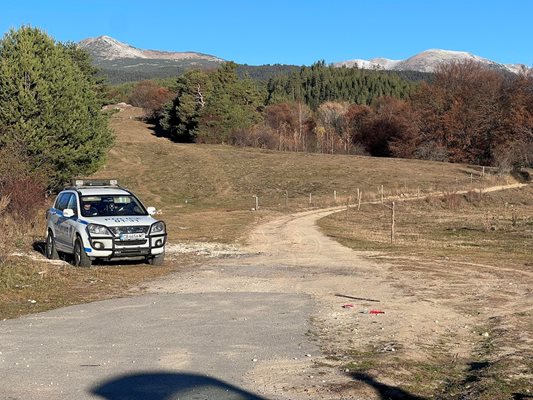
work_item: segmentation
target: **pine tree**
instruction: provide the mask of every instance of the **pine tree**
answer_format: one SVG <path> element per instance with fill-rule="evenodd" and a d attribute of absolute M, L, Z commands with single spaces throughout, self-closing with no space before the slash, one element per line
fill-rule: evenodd
<path fill-rule="evenodd" d="M 213 89 L 213 85 L 208 74 L 201 71 L 192 70 L 179 77 L 176 82 L 176 96 L 172 102 L 165 110 L 161 123 L 162 128 L 170 132 L 178 141 L 187 142 L 194 142 L 198 133 L 200 117 L 212 94 Z"/>
<path fill-rule="evenodd" d="M 58 186 L 75 176 L 94 172 L 102 163 L 107 150 L 112 143 L 112 135 L 107 123 L 106 116 L 101 113 L 101 104 L 95 89 L 95 82 L 93 76 L 82 70 L 79 63 L 71 57 L 71 52 L 38 29 L 23 25 L 20 29 L 8 32 L 0 42 L 0 135 L 0 148 L 15 143 L 27 153 L 34 169 L 45 166 L 50 170 L 49 185 Z"/>
<path fill-rule="evenodd" d="M 202 112 L 199 125 L 198 140 L 202 142 L 213 143 L 228 143 L 233 134 L 241 130 L 250 128 L 260 120 L 260 115 L 259 111 L 263 102 L 263 97 L 254 83 L 248 78 L 238 79 L 236 72 L 236 64 L 228 61 L 212 76 L 213 84 L 213 93 Z"/>

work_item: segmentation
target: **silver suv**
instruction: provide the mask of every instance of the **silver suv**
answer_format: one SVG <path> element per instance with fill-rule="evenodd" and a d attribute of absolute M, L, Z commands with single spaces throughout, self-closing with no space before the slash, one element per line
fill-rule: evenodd
<path fill-rule="evenodd" d="M 73 255 L 75 266 L 89 267 L 95 259 L 143 259 L 153 265 L 163 265 L 167 233 L 165 223 L 152 217 L 157 211 L 152 207 L 145 208 L 132 192 L 119 186 L 116 180 L 75 180 L 72 185 L 59 193 L 52 208 L 47 211 L 46 258 L 53 259 L 58 258 L 58 251 Z"/>

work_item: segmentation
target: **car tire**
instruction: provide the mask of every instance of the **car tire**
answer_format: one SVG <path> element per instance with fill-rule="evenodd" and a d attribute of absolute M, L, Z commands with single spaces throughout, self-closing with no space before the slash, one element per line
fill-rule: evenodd
<path fill-rule="evenodd" d="M 49 230 L 47 234 L 45 246 L 45 256 L 49 259 L 54 260 L 59 258 L 55 243 L 54 236 L 51 230 Z"/>
<path fill-rule="evenodd" d="M 90 267 L 92 264 L 92 262 L 85 252 L 81 239 L 78 237 L 75 242 L 74 249 L 74 264 L 75 266 L 84 267 Z"/>
<path fill-rule="evenodd" d="M 164 263 L 165 255 L 164 251 L 161 255 L 156 256 L 147 258 L 147 263 L 153 266 L 162 266 Z"/>

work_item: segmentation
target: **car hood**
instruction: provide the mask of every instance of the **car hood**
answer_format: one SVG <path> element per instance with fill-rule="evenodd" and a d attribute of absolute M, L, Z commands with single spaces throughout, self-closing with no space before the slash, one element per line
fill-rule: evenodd
<path fill-rule="evenodd" d="M 83 217 L 82 220 L 88 223 L 91 223 L 108 226 L 149 226 L 158 221 L 150 216 L 102 216 L 100 217 Z"/>

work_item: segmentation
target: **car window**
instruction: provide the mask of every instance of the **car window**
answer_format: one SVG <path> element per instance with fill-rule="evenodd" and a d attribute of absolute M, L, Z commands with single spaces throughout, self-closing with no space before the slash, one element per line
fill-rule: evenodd
<path fill-rule="evenodd" d="M 61 211 L 68 207 L 67 206 L 70 199 L 71 194 L 69 193 L 61 193 L 56 201 L 55 208 Z"/>
<path fill-rule="evenodd" d="M 90 195 L 90 196 L 81 196 L 81 214 L 86 217 L 95 216 L 132 216 L 147 215 L 147 212 L 142 204 L 132 195 Z"/>
<path fill-rule="evenodd" d="M 73 210 L 75 214 L 78 214 L 77 205 L 77 197 L 73 194 L 71 194 L 69 199 L 68 204 L 66 208 L 68 208 Z"/>

